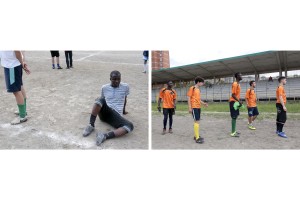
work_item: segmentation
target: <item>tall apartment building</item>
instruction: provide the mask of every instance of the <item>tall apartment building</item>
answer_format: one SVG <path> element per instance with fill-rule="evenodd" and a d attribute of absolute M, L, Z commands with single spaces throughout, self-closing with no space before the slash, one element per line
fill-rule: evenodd
<path fill-rule="evenodd" d="M 152 64 L 151 62 L 152 68 L 152 70 L 158 70 L 164 68 L 170 68 L 169 51 L 152 51 L 151 54 L 151 58 Z"/>

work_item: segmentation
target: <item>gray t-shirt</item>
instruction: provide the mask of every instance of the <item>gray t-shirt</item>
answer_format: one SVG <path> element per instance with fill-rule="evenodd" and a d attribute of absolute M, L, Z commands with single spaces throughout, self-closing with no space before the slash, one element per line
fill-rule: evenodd
<path fill-rule="evenodd" d="M 123 83 L 121 82 L 119 86 L 115 88 L 110 85 L 112 84 L 106 84 L 102 86 L 101 91 L 101 97 L 104 97 L 108 106 L 116 111 L 121 115 L 123 115 L 123 110 L 124 108 L 125 98 L 128 94 L 129 96 L 129 87 L 127 83 Z"/>

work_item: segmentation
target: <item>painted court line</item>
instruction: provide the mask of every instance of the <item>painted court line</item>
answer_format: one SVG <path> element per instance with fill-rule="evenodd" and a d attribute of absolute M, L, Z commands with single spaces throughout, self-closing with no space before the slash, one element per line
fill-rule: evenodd
<path fill-rule="evenodd" d="M 75 137 L 71 135 L 68 137 L 65 135 L 70 134 L 69 132 L 59 133 L 47 131 L 39 131 L 27 126 L 25 127 L 21 125 L 14 125 L 14 126 L 8 123 L 3 123 L 5 124 L 0 124 L 0 128 L 7 129 L 10 131 L 6 131 L 12 136 L 17 136 L 22 133 L 26 132 L 30 132 L 30 134 L 36 137 L 46 137 L 57 143 L 60 143 L 70 145 L 74 145 L 78 146 L 82 148 L 88 148 L 95 147 L 95 142 L 91 142 L 86 140 L 82 138 L 83 141 L 78 141 L 78 138 Z"/>

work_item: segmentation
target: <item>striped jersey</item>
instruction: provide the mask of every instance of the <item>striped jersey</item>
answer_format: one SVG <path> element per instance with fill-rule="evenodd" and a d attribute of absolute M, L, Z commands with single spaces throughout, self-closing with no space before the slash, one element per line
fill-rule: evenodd
<path fill-rule="evenodd" d="M 121 115 L 123 115 L 123 110 L 124 108 L 125 98 L 128 94 L 129 96 L 129 86 L 127 83 L 123 83 L 121 82 L 119 86 L 120 87 L 112 87 L 110 83 L 108 84 L 103 85 L 101 89 L 101 97 L 105 98 L 106 102 L 108 106 L 116 111 Z"/>

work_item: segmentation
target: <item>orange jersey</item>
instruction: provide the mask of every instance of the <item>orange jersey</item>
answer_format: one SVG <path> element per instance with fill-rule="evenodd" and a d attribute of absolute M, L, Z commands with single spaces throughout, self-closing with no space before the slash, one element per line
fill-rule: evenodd
<path fill-rule="evenodd" d="M 276 91 L 276 96 L 277 100 L 276 103 L 281 103 L 279 97 L 280 96 L 282 96 L 284 104 L 286 104 L 286 94 L 283 86 L 278 86 L 277 90 Z"/>
<path fill-rule="evenodd" d="M 160 97 L 163 101 L 163 108 L 174 108 L 174 100 L 176 100 L 177 96 L 176 91 L 172 89 L 170 90 L 166 88 L 165 88 L 161 89 L 161 90 L 159 94 L 159 99 Z"/>
<path fill-rule="evenodd" d="M 192 86 L 191 88 L 190 86 L 189 92 L 188 90 L 187 96 L 190 97 L 191 107 L 194 108 L 201 108 L 201 96 L 200 89 L 194 86 Z"/>
<path fill-rule="evenodd" d="M 235 95 L 239 101 L 240 99 L 240 93 L 241 91 L 240 84 L 235 81 L 234 83 L 233 81 L 231 93 Z M 232 94 L 229 101 L 236 101 L 232 96 Z"/>
<path fill-rule="evenodd" d="M 256 94 L 254 90 L 251 90 L 249 87 L 249 90 L 248 88 L 246 92 L 245 99 L 249 100 L 248 101 L 248 106 L 251 107 L 255 107 L 257 106 L 256 101 Z"/>

